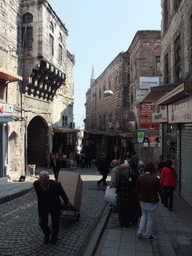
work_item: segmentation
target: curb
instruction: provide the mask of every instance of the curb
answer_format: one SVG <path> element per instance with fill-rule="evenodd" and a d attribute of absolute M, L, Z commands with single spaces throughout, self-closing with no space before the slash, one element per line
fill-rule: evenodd
<path fill-rule="evenodd" d="M 34 188 L 32 185 L 30 188 L 26 189 L 23 190 L 7 196 L 0 198 L 0 204 L 3 204 L 8 202 L 12 200 L 22 196 L 33 190 Z"/>
<path fill-rule="evenodd" d="M 94 256 L 95 253 L 97 249 L 99 243 L 104 231 L 107 224 L 108 220 L 111 215 L 112 210 L 110 206 L 108 205 L 107 204 L 105 211 L 101 217 L 99 222 L 95 230 L 93 235 L 90 240 L 88 244 L 88 246 L 85 251 L 83 255 L 86 256 Z"/>

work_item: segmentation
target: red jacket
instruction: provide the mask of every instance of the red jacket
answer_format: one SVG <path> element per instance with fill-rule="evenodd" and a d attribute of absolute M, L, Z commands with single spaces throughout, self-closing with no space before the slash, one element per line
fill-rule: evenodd
<path fill-rule="evenodd" d="M 172 169 L 165 167 L 162 170 L 160 180 L 160 184 L 164 186 L 175 186 L 178 176 L 176 170 L 174 168 Z"/>

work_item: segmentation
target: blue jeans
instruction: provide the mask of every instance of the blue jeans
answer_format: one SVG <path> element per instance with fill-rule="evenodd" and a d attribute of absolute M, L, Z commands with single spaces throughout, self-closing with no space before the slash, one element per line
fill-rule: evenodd
<path fill-rule="evenodd" d="M 146 228 L 146 238 L 149 238 L 152 234 L 155 218 L 155 215 L 156 209 L 154 210 L 146 210 L 142 208 L 142 215 L 140 221 L 138 232 L 139 233 L 143 233 L 145 230 Z"/>

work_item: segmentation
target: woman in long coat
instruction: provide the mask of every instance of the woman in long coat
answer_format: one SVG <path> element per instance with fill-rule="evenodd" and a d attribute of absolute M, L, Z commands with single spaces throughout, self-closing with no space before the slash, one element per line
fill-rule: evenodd
<path fill-rule="evenodd" d="M 136 201 L 135 191 L 137 175 L 130 173 L 130 166 L 128 163 L 124 163 L 126 164 L 123 164 L 123 170 L 120 174 L 116 192 L 119 200 L 119 218 L 120 226 L 125 227 L 129 227 L 131 222 L 134 226 L 137 222 L 138 218 L 141 214 L 140 206 L 137 200 Z"/>

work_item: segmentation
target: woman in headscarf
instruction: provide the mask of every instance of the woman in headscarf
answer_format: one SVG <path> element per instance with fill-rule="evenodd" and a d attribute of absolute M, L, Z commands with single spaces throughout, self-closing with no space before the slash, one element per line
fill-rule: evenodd
<path fill-rule="evenodd" d="M 123 227 L 129 227 L 131 222 L 134 226 L 136 224 L 140 215 L 140 207 L 138 201 L 136 201 L 135 193 L 135 189 L 137 176 L 133 173 L 130 172 L 130 167 L 129 163 L 124 163 L 123 166 L 123 171 L 120 173 L 116 191 L 117 195 L 119 199 L 119 218 L 120 226 Z"/>

